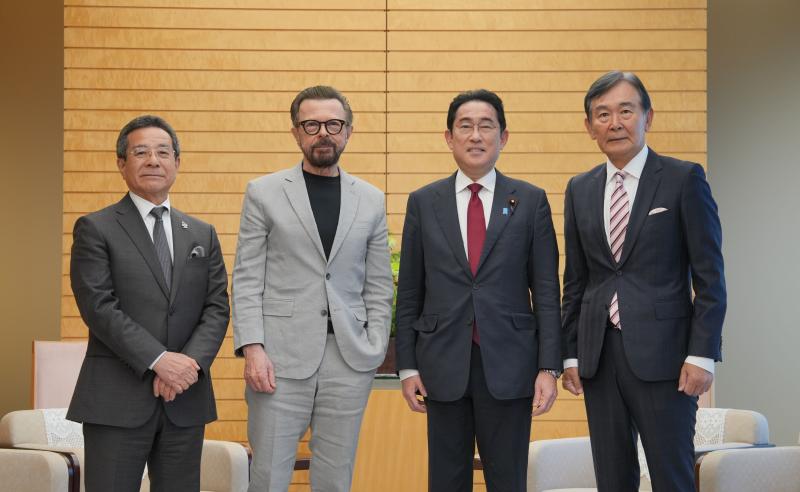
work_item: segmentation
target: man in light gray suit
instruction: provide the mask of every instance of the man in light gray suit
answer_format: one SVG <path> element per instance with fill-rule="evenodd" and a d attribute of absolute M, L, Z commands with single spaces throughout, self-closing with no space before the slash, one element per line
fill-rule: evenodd
<path fill-rule="evenodd" d="M 250 491 L 285 491 L 289 488 L 298 442 L 310 425 L 312 457 L 310 471 L 311 490 L 332 492 L 350 489 L 359 429 L 376 368 L 383 361 L 388 341 L 393 289 L 388 244 L 384 197 L 379 189 L 343 171 L 337 163 L 352 133 L 352 112 L 346 98 L 333 87 L 317 86 L 302 90 L 291 104 L 292 133 L 304 155 L 299 165 L 252 181 L 247 188 L 241 218 L 233 283 L 234 343 L 236 354 L 245 358 L 246 399 L 249 407 L 248 438 L 253 451 Z"/>

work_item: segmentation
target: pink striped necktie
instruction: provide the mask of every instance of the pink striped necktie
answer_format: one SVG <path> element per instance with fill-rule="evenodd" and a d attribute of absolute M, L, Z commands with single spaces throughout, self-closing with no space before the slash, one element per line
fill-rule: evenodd
<path fill-rule="evenodd" d="M 623 184 L 626 174 L 624 171 L 619 171 L 614 174 L 616 185 L 610 200 L 610 208 L 609 235 L 611 250 L 616 263 L 620 261 L 623 246 L 629 220 L 629 200 L 628 195 Z M 616 329 L 621 329 L 617 291 L 612 298 L 609 308 L 609 319 Z"/>

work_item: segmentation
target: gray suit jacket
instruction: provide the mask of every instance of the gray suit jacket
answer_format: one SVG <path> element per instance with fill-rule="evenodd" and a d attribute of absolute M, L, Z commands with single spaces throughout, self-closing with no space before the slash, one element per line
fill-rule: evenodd
<path fill-rule="evenodd" d="M 302 166 L 298 166 L 258 178 L 248 184 L 243 206 L 233 278 L 234 347 L 238 356 L 244 344 L 261 343 L 275 366 L 276 375 L 283 378 L 304 379 L 312 375 L 320 365 L 326 341 L 329 308 L 337 344 L 346 363 L 357 371 L 373 370 L 383 361 L 388 341 L 393 291 L 384 200 L 384 194 L 373 186 L 341 170 L 341 205 L 336 233 L 330 254 L 330 258 L 326 260 L 302 173 Z"/>
<path fill-rule="evenodd" d="M 171 217 L 174 255 L 172 289 L 168 290 L 151 238 L 133 201 L 127 195 L 117 204 L 80 218 L 75 224 L 70 269 L 71 285 L 82 317 L 89 329 L 88 347 L 67 416 L 74 421 L 130 428 L 142 426 L 154 412 L 158 403 L 152 392 L 153 371 L 147 368 L 163 350 L 181 352 L 195 359 L 202 369 L 198 381 L 164 408 L 170 420 L 178 426 L 202 425 L 217 418 L 210 368 L 224 337 L 229 319 L 227 276 L 217 236 L 212 226 L 171 208 Z M 200 245 L 207 255 L 191 257 L 191 251 Z"/>

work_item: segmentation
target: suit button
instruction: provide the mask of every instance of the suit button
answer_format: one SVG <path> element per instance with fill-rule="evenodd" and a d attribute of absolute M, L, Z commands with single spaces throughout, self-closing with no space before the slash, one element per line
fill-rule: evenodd
<path fill-rule="evenodd" d="M 474 282 L 472 286 L 473 290 L 478 290 L 479 288 L 479 284 Z"/>
<path fill-rule="evenodd" d="M 326 273 L 325 277 L 326 279 L 330 279 L 331 277 L 330 273 Z"/>
<path fill-rule="evenodd" d="M 617 276 L 622 276 L 622 272 L 621 270 L 617 270 L 616 273 Z"/>
<path fill-rule="evenodd" d="M 324 309 L 320 311 L 322 316 L 326 316 L 328 315 L 328 311 Z"/>

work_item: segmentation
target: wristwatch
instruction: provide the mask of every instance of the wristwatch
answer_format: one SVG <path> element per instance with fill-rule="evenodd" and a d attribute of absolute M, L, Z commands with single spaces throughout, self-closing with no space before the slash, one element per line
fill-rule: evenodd
<path fill-rule="evenodd" d="M 555 379 L 557 380 L 559 378 L 563 371 L 561 371 L 553 369 L 540 369 L 540 372 L 544 372 L 550 375 Z"/>

